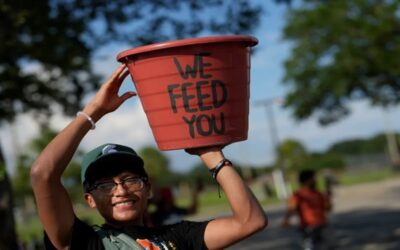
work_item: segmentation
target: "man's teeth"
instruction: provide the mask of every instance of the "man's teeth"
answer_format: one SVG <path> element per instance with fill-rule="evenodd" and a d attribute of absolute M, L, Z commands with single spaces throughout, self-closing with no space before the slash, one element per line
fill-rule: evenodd
<path fill-rule="evenodd" d="M 134 203 L 133 201 L 126 201 L 124 202 L 116 203 L 115 206 L 123 206 L 130 205 Z"/>

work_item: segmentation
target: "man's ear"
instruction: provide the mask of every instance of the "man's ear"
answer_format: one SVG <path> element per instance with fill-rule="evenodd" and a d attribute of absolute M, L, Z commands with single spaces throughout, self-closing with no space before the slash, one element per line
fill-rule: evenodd
<path fill-rule="evenodd" d="M 147 190 L 147 199 L 152 199 L 154 195 L 153 196 L 153 191 L 152 187 L 150 183 L 149 182 L 146 186 Z"/>
<path fill-rule="evenodd" d="M 95 203 L 94 199 L 91 194 L 87 193 L 84 193 L 84 198 L 87 203 L 88 204 L 90 208 L 94 208 L 96 207 L 96 203 Z"/>
<path fill-rule="evenodd" d="M 147 197 L 147 199 L 152 199 L 154 195 L 153 194 L 153 190 L 151 189 L 149 189 Z"/>

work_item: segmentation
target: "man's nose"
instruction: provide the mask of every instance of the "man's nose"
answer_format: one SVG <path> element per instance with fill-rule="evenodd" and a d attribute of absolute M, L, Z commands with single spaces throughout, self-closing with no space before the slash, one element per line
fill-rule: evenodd
<path fill-rule="evenodd" d="M 126 186 L 125 187 L 124 183 L 118 182 L 115 188 L 115 194 L 119 194 L 119 195 L 127 193 L 127 189 L 128 190 Z"/>

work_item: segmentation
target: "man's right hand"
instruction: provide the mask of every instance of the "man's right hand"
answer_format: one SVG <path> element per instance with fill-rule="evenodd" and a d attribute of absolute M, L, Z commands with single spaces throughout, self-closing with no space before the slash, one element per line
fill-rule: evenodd
<path fill-rule="evenodd" d="M 129 74 L 129 72 L 125 64 L 121 64 L 113 74 L 101 87 L 97 93 L 93 98 L 86 106 L 83 111 L 87 114 L 92 117 L 95 122 L 99 120 L 104 115 L 115 110 L 123 103 L 128 99 L 137 94 L 133 91 L 129 91 L 119 96 L 118 93 L 123 81 Z"/>

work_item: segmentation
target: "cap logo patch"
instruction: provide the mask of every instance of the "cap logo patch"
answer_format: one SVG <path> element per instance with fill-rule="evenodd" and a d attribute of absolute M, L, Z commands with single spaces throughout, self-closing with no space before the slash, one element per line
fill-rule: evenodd
<path fill-rule="evenodd" d="M 117 152 L 116 148 L 115 150 L 116 146 L 117 145 L 108 144 L 110 145 L 105 146 L 102 150 L 102 155 L 105 155 L 111 153 Z"/>

